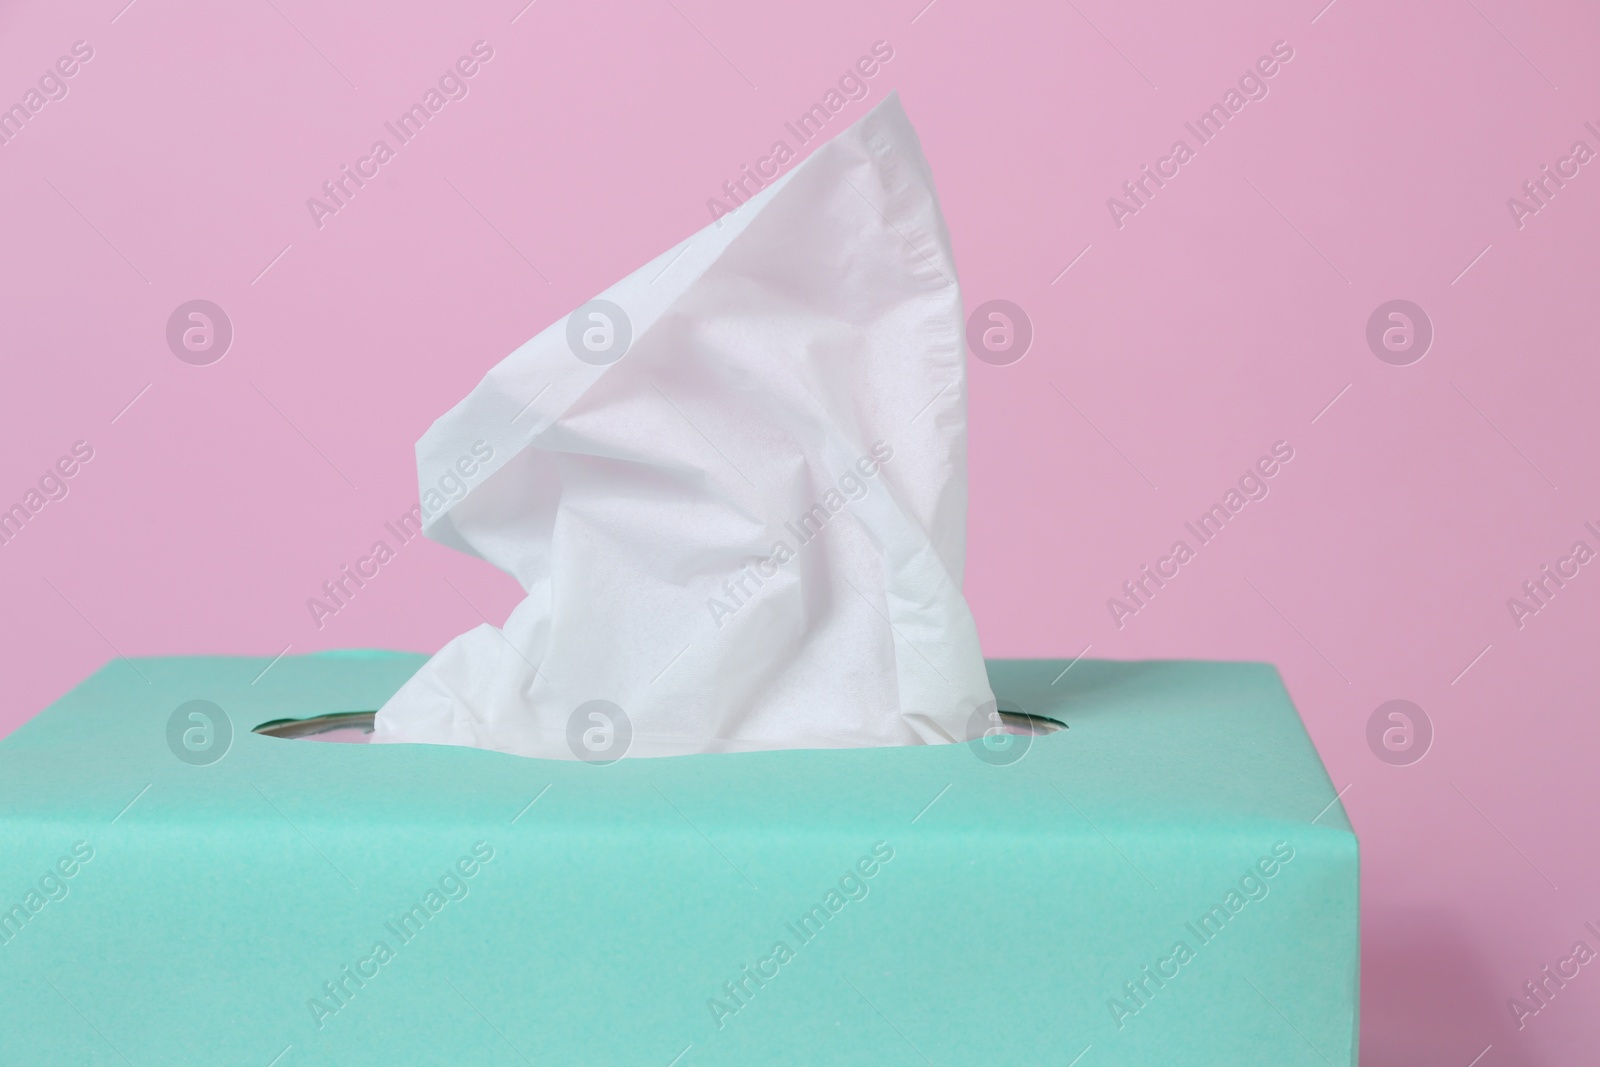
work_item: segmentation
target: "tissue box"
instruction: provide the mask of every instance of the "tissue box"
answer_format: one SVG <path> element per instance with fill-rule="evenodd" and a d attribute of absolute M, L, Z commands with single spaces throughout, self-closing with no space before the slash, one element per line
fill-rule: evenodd
<path fill-rule="evenodd" d="M 312 743 L 253 734 L 265 721 L 376 709 L 424 660 L 419 655 L 362 651 L 282 658 L 163 658 L 113 662 L 0 744 L 0 1062 L 26 1064 L 242 1064 L 272 1067 L 438 1064 L 1079 1064 L 1354 1064 L 1358 969 L 1358 853 L 1355 835 L 1274 669 L 1267 665 L 1184 662 L 990 661 L 1001 706 L 1065 722 L 1059 733 L 939 746 L 626 759 L 607 765 L 536 760 L 465 748 Z"/>

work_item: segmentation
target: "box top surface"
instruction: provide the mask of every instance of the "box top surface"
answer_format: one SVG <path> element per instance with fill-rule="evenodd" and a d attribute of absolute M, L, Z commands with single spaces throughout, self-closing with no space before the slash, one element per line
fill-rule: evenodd
<path fill-rule="evenodd" d="M 268 720 L 377 709 L 427 657 L 405 652 L 347 651 L 281 658 L 181 657 L 113 661 L 0 743 L 0 817 L 75 823 L 111 819 L 137 798 L 140 822 L 293 818 L 293 823 L 475 823 L 504 811 L 508 819 L 548 788 L 563 793 L 562 822 L 577 827 L 623 822 L 644 832 L 661 819 L 740 817 L 786 827 L 839 830 L 901 808 L 913 815 L 955 792 L 964 795 L 940 817 L 947 832 L 1046 834 L 1097 832 L 1109 822 L 1130 833 L 1145 825 L 1160 833 L 1176 822 L 1257 834 L 1263 823 L 1350 833 L 1344 811 L 1275 669 L 1265 664 L 1189 661 L 991 660 L 988 668 L 1001 705 L 1060 720 L 1070 728 L 1031 740 L 1023 757 L 1009 763 L 982 760 L 977 744 L 767 752 L 621 760 L 606 767 L 442 746 L 334 744 L 266 737 L 250 731 Z M 169 722 L 178 706 L 200 698 L 223 708 L 233 733 L 221 759 L 201 767 L 179 760 L 169 744 Z M 669 792 L 678 809 L 658 801 Z"/>

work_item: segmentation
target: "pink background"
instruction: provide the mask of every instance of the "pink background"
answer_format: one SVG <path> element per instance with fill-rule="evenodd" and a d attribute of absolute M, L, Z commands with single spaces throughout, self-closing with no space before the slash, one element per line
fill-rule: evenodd
<path fill-rule="evenodd" d="M 1600 966 L 1588 967 L 1519 1033 L 1506 1000 L 1600 921 L 1595 638 L 1600 566 L 1588 566 L 1519 630 L 1506 601 L 1600 522 L 1594 299 L 1600 220 L 1600 163 L 1590 164 L 1519 230 L 1505 201 L 1600 123 L 1599 11 L 1585 4 L 1441 3 L 975 4 L 958 0 L 760 6 L 695 0 L 381 5 L 26 0 L 0 8 L 0 105 L 18 99 L 78 39 L 95 55 L 0 153 L 4 389 L 0 391 L 0 505 L 10 506 L 80 439 L 95 456 L 0 554 L 0 640 L 7 684 L 0 731 L 11 730 L 113 655 L 298 652 L 356 645 L 429 650 L 519 599 L 511 579 L 432 543 L 413 542 L 319 631 L 305 603 L 417 499 L 412 442 L 511 348 L 710 219 L 707 202 L 880 39 L 895 53 L 835 130 L 896 88 L 925 142 L 954 240 L 969 309 L 997 297 L 1021 304 L 1037 330 L 1031 352 L 1010 367 L 971 362 L 971 531 L 967 588 L 989 656 L 1255 658 L 1278 663 L 1364 841 L 1364 1053 L 1368 1064 L 1557 1064 L 1600 1039 Z M 1296 453 L 1256 501 L 1120 629 L 1105 604 L 1280 439 Z M 480 38 L 495 58 L 321 230 L 304 204 Z M 1147 206 L 1117 228 L 1105 203 L 1199 116 L 1280 39 L 1295 57 Z M 1403 296 L 1426 309 L 1437 335 L 1421 362 L 1391 367 L 1367 349 L 1364 326 L 1379 303 Z M 178 361 L 163 338 L 173 308 L 195 297 L 220 303 L 237 332 L 227 357 L 208 367 Z M 1391 767 L 1368 749 L 1367 718 L 1394 697 L 1420 704 L 1437 734 L 1421 762 Z"/>

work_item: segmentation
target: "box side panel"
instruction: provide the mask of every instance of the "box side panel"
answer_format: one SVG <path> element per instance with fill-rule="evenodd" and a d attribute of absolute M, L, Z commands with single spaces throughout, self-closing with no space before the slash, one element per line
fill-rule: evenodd
<path fill-rule="evenodd" d="M 914 823 L 902 815 L 832 833 L 674 810 L 669 801 L 621 812 L 611 834 L 578 829 L 554 791 L 522 816 L 417 828 L 297 826 L 289 820 L 183 826 L 134 814 L 98 833 L 65 898 L 49 902 L 0 953 L 0 993 L 13 1018 L 0 1033 L 1 1062 L 267 1062 L 288 1048 L 297 1064 L 667 1062 L 688 1047 L 699 1064 L 915 1062 L 916 1051 L 948 1063 L 1064 1063 L 1091 1044 L 1100 1063 L 1350 1062 L 1354 1018 L 1355 858 L 1350 835 L 1327 830 L 1292 839 L 1274 827 L 1245 825 L 1189 837 L 1125 836 L 1066 821 L 1055 834 L 966 831 L 959 796 Z M 12 835 L 34 867 L 71 852 L 73 832 L 58 826 Z"/>

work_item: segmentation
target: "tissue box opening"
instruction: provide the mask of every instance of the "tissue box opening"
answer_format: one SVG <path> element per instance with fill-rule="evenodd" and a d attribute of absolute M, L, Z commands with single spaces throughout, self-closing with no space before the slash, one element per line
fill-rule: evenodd
<path fill-rule="evenodd" d="M 375 710 L 360 711 L 331 713 L 298 719 L 290 718 L 276 719 L 254 726 L 251 732 L 271 737 L 341 743 L 368 743 L 374 730 Z"/>
<path fill-rule="evenodd" d="M 251 732 L 275 738 L 361 744 L 368 743 L 374 730 L 375 710 L 323 714 L 299 719 L 290 718 L 276 719 L 254 726 Z M 1002 700 L 998 712 L 1000 724 L 997 732 L 1014 735 L 1041 736 L 1067 729 L 1067 724 L 1057 719 L 1026 712 Z"/>

